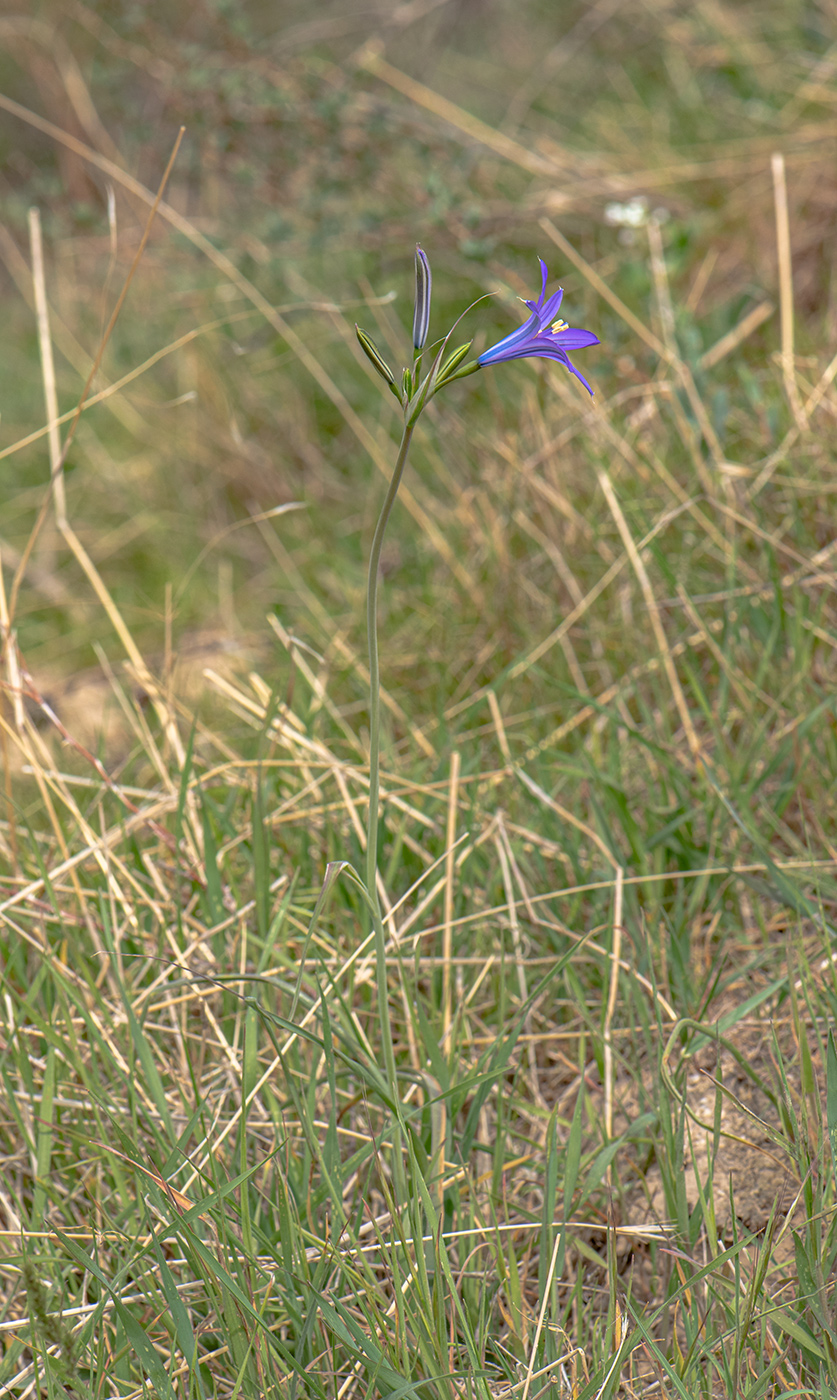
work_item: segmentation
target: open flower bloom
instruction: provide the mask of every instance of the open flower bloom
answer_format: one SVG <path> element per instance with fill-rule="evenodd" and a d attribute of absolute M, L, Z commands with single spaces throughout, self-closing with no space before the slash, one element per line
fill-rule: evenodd
<path fill-rule="evenodd" d="M 544 301 L 548 274 L 547 264 L 540 258 L 542 274 L 542 290 L 537 302 L 525 300 L 532 314 L 524 324 L 479 356 L 478 365 L 484 366 L 527 357 L 543 357 L 559 361 L 581 382 L 592 396 L 593 390 L 587 381 L 571 362 L 567 352 L 599 343 L 599 338 L 587 330 L 571 328 L 557 316 L 563 297 L 563 288 Z"/>

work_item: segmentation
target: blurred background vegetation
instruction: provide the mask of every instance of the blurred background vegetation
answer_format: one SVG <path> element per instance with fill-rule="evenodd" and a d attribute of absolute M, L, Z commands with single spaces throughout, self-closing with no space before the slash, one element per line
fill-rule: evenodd
<path fill-rule="evenodd" d="M 540 254 L 565 287 L 571 318 L 598 331 L 603 349 L 587 361 L 602 398 L 637 385 L 636 408 L 653 356 L 546 239 L 538 221 L 547 214 L 633 310 L 647 317 L 652 290 L 646 238 L 607 222 L 607 204 L 641 195 L 666 214 L 666 255 L 681 351 L 693 362 L 759 302 L 777 295 L 770 154 L 779 146 L 787 156 L 794 236 L 794 283 L 801 353 L 832 344 L 835 331 L 832 39 L 828 4 L 740 6 L 645 3 L 507 5 L 451 0 L 389 9 L 320 4 L 315 15 L 291 5 L 34 5 L 3 20 L 1 88 L 14 99 L 155 189 L 181 122 L 187 131 L 166 196 L 274 305 L 299 306 L 287 319 L 356 409 L 391 432 L 395 405 L 380 405 L 347 337 L 359 297 L 398 294 L 378 315 L 396 356 L 404 357 L 413 243 L 420 238 L 433 258 L 437 333 L 476 298 L 503 285 L 503 300 L 482 304 L 466 325 L 479 338 L 508 328 L 513 296 L 534 291 Z M 67 465 L 72 516 L 95 532 L 95 556 L 143 644 L 161 648 L 166 582 L 176 590 L 178 631 L 210 623 L 263 632 L 264 611 L 277 604 L 292 624 L 310 620 L 256 528 L 241 531 L 208 553 L 184 590 L 171 558 L 187 564 L 226 527 L 260 507 L 301 499 L 310 507 L 284 524 L 282 535 L 337 627 L 356 634 L 363 551 L 380 481 L 344 417 L 237 288 L 160 218 L 101 368 L 110 383 L 194 328 L 217 322 L 84 420 Z M 7 111 L 1 124 L 4 224 L 21 258 L 27 258 L 26 214 L 33 201 L 42 208 L 56 321 L 60 407 L 72 408 L 148 210 L 101 169 Z M 517 654 L 517 620 L 534 623 L 539 601 L 524 593 L 532 538 L 512 532 L 507 587 L 483 597 L 499 563 L 487 523 L 477 532 L 456 514 L 462 493 L 476 494 L 475 512 L 511 515 L 524 484 L 519 468 L 446 422 L 443 461 L 417 460 L 417 494 L 478 586 L 478 597 L 459 587 L 449 600 L 462 675 L 485 644 L 486 625 L 501 633 L 500 659 Z M 728 458 L 764 455 L 782 426 L 763 386 L 777 338 L 775 323 L 759 331 L 705 386 L 707 408 Z M 97 608 L 81 595 L 71 561 L 55 558 L 21 602 L 28 658 L 69 671 L 90 663 L 90 641 L 101 634 Z M 12 445 L 42 417 L 34 322 L 21 261 L 4 239 L 3 443 Z M 406 534 L 392 602 L 409 632 L 390 652 L 423 694 L 446 695 L 452 657 L 428 639 L 433 612 L 397 603 L 417 595 L 416 568 L 439 557 L 421 530 Z M 538 448 L 536 422 L 515 407 L 536 391 L 538 371 L 517 370 L 461 390 L 476 416 L 489 412 L 523 457 Z M 44 478 L 44 443 L 7 457 L 3 471 L 3 533 L 9 564 L 23 547 Z M 379 44 L 395 71 L 431 90 L 406 96 L 363 64 Z M 475 139 L 469 114 L 510 140 L 511 159 Z M 582 484 L 587 446 L 561 449 L 561 474 Z M 432 93 L 454 105 L 452 122 L 433 111 Z M 305 308 L 322 300 L 352 306 L 343 314 Z M 595 534 L 597 510 L 582 499 L 578 508 Z M 45 534 L 38 549 L 53 557 L 57 546 Z M 547 430 L 560 410 L 545 403 Z"/>
<path fill-rule="evenodd" d="M 10 1330 L 2 1380 L 29 1395 L 51 1346 L 81 1393 L 128 1394 L 145 1355 L 122 1320 L 82 1386 L 71 1348 L 43 1319 L 86 1298 L 78 1264 L 36 1231 L 96 1220 L 117 1226 L 138 1269 L 141 1183 L 77 1165 L 72 1134 L 114 1141 L 100 1105 L 130 1104 L 122 1145 L 174 1169 L 190 1115 L 240 1049 L 242 1005 L 232 992 L 193 995 L 214 1029 L 138 1027 L 123 1010 L 150 995 L 163 956 L 195 971 L 275 971 L 275 1013 L 317 1006 L 317 980 L 294 981 L 327 860 L 361 860 L 366 724 L 364 565 L 400 422 L 353 337 L 357 320 L 397 365 L 408 362 L 415 241 L 427 250 L 434 273 L 433 337 L 460 317 L 477 351 L 515 326 L 545 258 L 568 320 L 601 338 L 577 360 L 597 396 L 544 360 L 489 369 L 446 391 L 423 419 L 386 546 L 380 620 L 389 730 L 381 866 L 388 908 L 413 884 L 406 969 L 394 959 L 392 1011 L 402 1064 L 464 1081 L 525 1008 L 527 1036 L 496 1072 L 490 1102 L 451 1101 L 445 1157 L 472 1182 L 444 1193 L 445 1225 L 541 1217 L 540 1255 L 510 1233 L 474 1293 L 440 1304 L 436 1359 L 387 1336 L 389 1292 L 364 1331 L 383 1351 L 353 1349 L 325 1307 L 314 1331 L 273 1303 L 304 1367 L 377 1385 L 383 1354 L 403 1383 L 454 1396 L 463 1355 L 444 1339 L 471 1325 L 493 1386 L 520 1382 L 514 1366 L 578 1345 L 570 1393 L 717 1395 L 831 1394 L 837 1381 L 833 1223 L 837 1077 L 824 1115 L 826 1035 L 837 1008 L 832 952 L 837 775 L 833 357 L 837 348 L 836 0 L 406 0 L 399 4 L 9 0 L 0 19 L 0 553 L 10 618 L 4 632 L 2 876 L 6 1212 L 15 1250 L 3 1287 L 9 1317 L 33 1313 L 33 1332 Z M 764 1131 L 730 1127 L 785 1163 L 755 1189 L 753 1157 L 718 1159 L 720 1197 L 685 1195 L 683 1107 L 660 1052 L 672 1025 L 684 1060 L 707 1045 L 687 1022 L 723 1024 L 744 1105 L 756 1079 Z M 314 1062 L 312 1100 L 254 1099 L 258 1123 L 305 1122 L 306 1148 L 284 1170 L 304 1225 L 294 1267 L 304 1275 L 341 1192 L 359 1191 L 354 1157 L 320 1159 L 313 1144 L 336 1099 L 358 1135 L 386 1109 L 329 1057 Z M 63 469 L 71 538 L 45 506 L 50 469 L 28 211 L 39 208 L 59 411 L 71 415 L 86 383 L 181 125 L 186 135 L 91 390 L 126 383 L 81 413 Z M 311 950 L 335 978 L 359 938 L 360 905 L 341 891 Z M 206 1393 L 285 1394 L 233 1345 Z M 375 1002 L 366 975 L 330 1013 L 375 1047 Z M 774 1248 L 773 1203 L 811 1184 L 796 1252 Z M 686 1284 L 739 1231 L 749 1232 L 750 1273 Z M 675 1222 L 679 1262 L 650 1238 L 616 1249 L 606 1223 Z M 553 1216 L 573 1209 L 589 1223 L 568 1243 L 564 1279 L 546 1279 Z M 657 1307 L 638 1372 L 621 1322 L 634 1307 Z M 107 1029 L 102 1055 L 68 1033 L 90 997 Z M 241 1080 L 211 1102 L 218 1124 L 272 1050 L 263 1035 Z M 580 937 L 589 941 L 533 1009 L 527 995 Z M 278 1185 L 254 1176 L 266 1252 Z M 248 1142 L 212 1161 L 226 1182 L 255 1160 Z M 121 1245 L 108 1244 L 105 1273 L 120 1278 Z M 194 1081 L 181 1047 L 203 1039 Z M 369 1197 L 380 1208 L 389 1190 L 384 1169 Z M 31 1259 L 56 1292 L 44 1303 Z M 459 866 L 445 852 L 468 831 Z M 451 975 L 461 1007 L 451 1034 Z"/>

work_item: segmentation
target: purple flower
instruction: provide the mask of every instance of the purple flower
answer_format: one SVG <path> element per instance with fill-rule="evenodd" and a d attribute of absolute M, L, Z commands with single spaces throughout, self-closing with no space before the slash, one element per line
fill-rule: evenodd
<path fill-rule="evenodd" d="M 593 389 L 569 359 L 567 352 L 599 343 L 598 337 L 585 329 L 573 329 L 557 316 L 563 297 L 563 288 L 544 301 L 548 276 L 547 264 L 539 258 L 542 273 L 542 290 L 537 302 L 529 300 L 525 302 L 532 314 L 524 324 L 479 356 L 478 365 L 483 366 L 528 357 L 543 357 L 559 361 L 581 382 L 592 396 Z"/>

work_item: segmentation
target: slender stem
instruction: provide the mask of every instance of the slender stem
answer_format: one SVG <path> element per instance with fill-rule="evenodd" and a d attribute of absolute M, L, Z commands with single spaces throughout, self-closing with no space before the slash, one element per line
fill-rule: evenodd
<path fill-rule="evenodd" d="M 380 779 L 380 679 L 377 628 L 377 601 L 378 577 L 382 547 L 387 526 L 404 471 L 414 428 L 407 425 L 404 430 L 395 467 L 377 524 L 370 553 L 367 595 L 367 622 L 370 680 L 370 702 L 369 713 L 370 735 L 370 786 L 367 829 L 366 880 L 369 896 L 378 908 L 377 877 L 378 816 Z"/>
<path fill-rule="evenodd" d="M 381 1025 L 385 1065 L 390 1092 L 396 1107 L 394 1163 L 397 1177 L 403 1175 L 397 1129 L 400 1117 L 396 1070 L 389 1015 L 385 937 L 377 887 L 378 816 L 380 781 L 380 678 L 377 631 L 377 586 L 383 539 L 403 474 L 414 429 L 413 425 L 407 424 L 404 429 L 394 470 L 377 524 L 370 553 L 367 598 L 367 621 L 370 679 L 370 779 L 367 835 L 366 883 L 373 910 L 379 1016 Z"/>

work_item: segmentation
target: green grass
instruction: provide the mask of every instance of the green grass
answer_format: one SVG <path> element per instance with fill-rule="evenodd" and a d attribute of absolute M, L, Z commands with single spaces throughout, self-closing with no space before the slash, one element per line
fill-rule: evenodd
<path fill-rule="evenodd" d="M 827 5 L 534 4 L 446 3 L 434 9 L 251 4 L 35 7 L 0 26 L 0 93 L 96 152 L 98 165 L 4 106 L 0 448 L 4 621 L 0 878 L 0 1393 L 15 1396 L 441 1400 L 828 1397 L 837 1393 L 837 1160 L 834 511 L 834 17 Z M 597 398 L 546 361 L 499 366 L 449 388 L 422 418 L 384 549 L 380 610 L 384 729 L 379 884 L 387 934 L 385 997 L 399 1078 L 394 1096 L 384 1055 L 374 948 L 360 885 L 368 789 L 365 561 L 398 440 L 399 416 L 353 339 L 359 320 L 392 363 L 408 360 L 415 239 L 434 266 L 433 336 L 466 310 L 477 352 L 516 323 L 518 298 L 538 291 L 537 255 L 566 290 L 563 312 L 603 342 L 578 358 Z M 50 473 L 45 417 L 26 210 L 40 206 L 59 411 L 73 411 L 136 251 L 181 121 L 187 133 L 92 390 L 147 368 L 81 415 L 65 467 L 68 531 L 50 507 L 28 552 Z M 793 285 L 778 256 L 773 153 L 784 154 Z M 643 195 L 653 218 L 632 229 L 608 221 L 606 207 Z"/>

